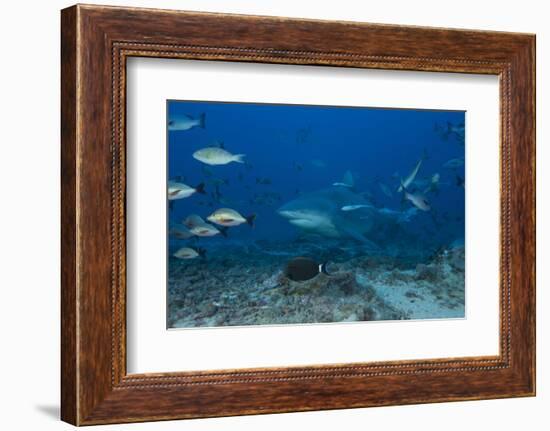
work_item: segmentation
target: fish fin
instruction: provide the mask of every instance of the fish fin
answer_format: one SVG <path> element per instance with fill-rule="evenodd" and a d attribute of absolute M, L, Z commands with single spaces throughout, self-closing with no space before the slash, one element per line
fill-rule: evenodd
<path fill-rule="evenodd" d="M 206 257 L 206 249 L 198 247 L 196 250 L 198 254 L 200 257 L 205 259 Z"/>
<path fill-rule="evenodd" d="M 400 182 L 400 186 L 398 190 L 400 192 L 407 192 L 407 189 L 403 182 L 403 180 L 401 177 Z"/>
<path fill-rule="evenodd" d="M 256 217 L 256 214 L 252 214 L 247 217 L 246 218 L 247 223 L 252 227 L 254 227 L 254 221 Z"/>
<path fill-rule="evenodd" d="M 174 209 L 175 202 L 174 200 L 170 200 L 169 203 L 169 211 L 173 211 Z"/>
<path fill-rule="evenodd" d="M 228 236 L 228 229 L 230 229 L 226 226 L 221 226 L 223 227 L 219 227 L 218 229 L 221 235 L 227 238 Z"/>
<path fill-rule="evenodd" d="M 345 186 L 352 188 L 353 188 L 355 184 L 355 180 L 353 174 L 352 175 L 351 171 L 348 170 L 344 173 L 343 177 L 342 182 Z"/>
<path fill-rule="evenodd" d="M 348 228 L 343 231 L 354 239 L 362 243 L 370 248 L 374 250 L 380 250 L 380 247 L 376 244 L 370 240 L 366 238 L 363 234 L 352 228 Z"/>
<path fill-rule="evenodd" d="M 205 113 L 201 113 L 199 119 L 199 127 L 205 129 Z"/>
<path fill-rule="evenodd" d="M 205 185 L 204 182 L 196 186 L 195 191 L 198 193 L 202 194 L 206 194 L 205 190 L 204 189 Z"/>
<path fill-rule="evenodd" d="M 403 179 L 404 178 L 400 177 L 400 184 L 398 188 L 397 187 L 397 192 L 401 192 L 406 191 L 405 188 L 404 184 L 403 183 Z"/>
<path fill-rule="evenodd" d="M 327 271 L 327 267 L 328 261 L 324 261 L 320 266 L 320 272 L 328 276 L 332 275 Z"/>
<path fill-rule="evenodd" d="M 238 163 L 243 163 L 244 165 L 245 161 L 243 159 L 245 156 L 245 154 L 237 154 L 233 156 L 233 161 L 237 162 Z"/>

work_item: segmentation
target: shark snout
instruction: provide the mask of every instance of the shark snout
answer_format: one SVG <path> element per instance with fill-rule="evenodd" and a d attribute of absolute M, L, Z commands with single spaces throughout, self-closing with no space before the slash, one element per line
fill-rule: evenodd
<path fill-rule="evenodd" d="M 280 209 L 277 211 L 280 216 L 281 214 L 281 216 L 289 219 L 294 217 L 294 212 L 289 210 Z"/>

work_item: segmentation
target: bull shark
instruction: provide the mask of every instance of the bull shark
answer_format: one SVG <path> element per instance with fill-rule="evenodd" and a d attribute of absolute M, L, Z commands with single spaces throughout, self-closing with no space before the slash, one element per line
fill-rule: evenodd
<path fill-rule="evenodd" d="M 305 231 L 327 237 L 336 238 L 352 238 L 374 248 L 380 248 L 367 237 L 382 223 L 393 222 L 393 218 L 381 213 L 362 196 L 345 187 L 333 186 L 328 188 L 305 194 L 285 204 L 278 209 L 278 213 L 292 224 Z M 362 205 L 361 211 L 342 211 L 343 206 Z"/>

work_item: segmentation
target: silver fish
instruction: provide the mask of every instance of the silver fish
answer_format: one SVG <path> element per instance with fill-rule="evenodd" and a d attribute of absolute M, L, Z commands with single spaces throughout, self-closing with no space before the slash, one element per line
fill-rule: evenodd
<path fill-rule="evenodd" d="M 436 173 L 431 177 L 430 182 L 424 190 L 423 193 L 426 194 L 430 192 L 438 192 L 440 183 L 440 177 L 439 173 Z"/>
<path fill-rule="evenodd" d="M 189 229 L 195 235 L 201 237 L 207 237 L 214 236 L 223 232 L 221 231 L 212 225 L 206 223 L 202 225 L 197 225 Z"/>
<path fill-rule="evenodd" d="M 207 237 L 214 236 L 220 234 L 227 236 L 226 229 L 219 229 L 214 226 L 210 224 L 205 222 L 201 217 L 195 214 L 193 214 L 184 219 L 183 223 L 189 230 L 193 234 L 200 237 Z"/>
<path fill-rule="evenodd" d="M 175 116 L 169 120 L 168 125 L 168 131 L 183 131 L 188 130 L 194 127 L 205 128 L 205 114 L 203 113 L 197 118 L 192 118 L 191 116 L 182 114 L 182 115 Z"/>
<path fill-rule="evenodd" d="M 168 190 L 167 192 L 169 200 L 173 200 L 186 198 L 196 193 L 205 194 L 204 187 L 204 182 L 195 187 L 191 187 L 185 184 L 173 181 L 168 181 Z"/>
<path fill-rule="evenodd" d="M 430 211 L 431 208 L 428 201 L 423 194 L 417 193 L 409 193 L 409 192 L 405 190 L 404 195 L 405 199 L 410 201 L 415 207 L 423 211 Z"/>
<path fill-rule="evenodd" d="M 182 225 L 172 225 L 169 231 L 169 235 L 174 237 L 178 239 L 187 239 L 193 237 L 194 235 L 186 226 Z"/>
<path fill-rule="evenodd" d="M 174 257 L 181 259 L 193 259 L 200 256 L 201 257 L 205 257 L 206 252 L 207 251 L 201 248 L 194 249 L 189 247 L 183 247 L 178 250 L 174 253 Z"/>
<path fill-rule="evenodd" d="M 348 205 L 342 206 L 341 210 L 344 211 L 352 211 L 363 208 L 375 208 L 371 205 L 367 204 L 359 204 L 355 205 Z"/>
<path fill-rule="evenodd" d="M 207 217 L 207 220 L 213 223 L 223 226 L 237 226 L 244 223 L 247 223 L 251 226 L 253 226 L 255 214 L 245 217 L 236 211 L 232 209 L 226 208 L 220 208 Z"/>
<path fill-rule="evenodd" d="M 243 159 L 245 155 L 243 154 L 232 154 L 226 150 L 222 148 L 218 147 L 207 147 L 202 149 L 198 150 L 193 153 L 193 158 L 203 163 L 210 165 L 225 165 L 234 162 L 241 163 L 245 163 Z"/>

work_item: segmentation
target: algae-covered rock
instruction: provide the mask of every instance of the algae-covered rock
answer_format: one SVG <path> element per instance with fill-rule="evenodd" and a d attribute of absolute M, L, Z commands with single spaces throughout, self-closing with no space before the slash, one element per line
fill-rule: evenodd
<path fill-rule="evenodd" d="M 286 279 L 284 276 L 280 278 L 281 285 L 288 286 L 288 290 L 289 294 L 300 295 L 319 295 L 339 291 L 344 295 L 350 295 L 362 289 L 357 283 L 355 276 L 352 272 L 337 272 L 330 275 L 327 275 L 322 273 L 310 280 L 297 282 Z"/>
<path fill-rule="evenodd" d="M 438 280 L 440 276 L 440 271 L 439 267 L 434 265 L 418 264 L 416 267 L 416 273 L 415 280 L 425 280 L 430 282 L 434 282 Z"/>
<path fill-rule="evenodd" d="M 451 267 L 456 270 L 461 271 L 465 271 L 465 250 L 462 246 L 457 248 L 454 248 L 449 251 L 448 256 L 448 261 Z"/>

